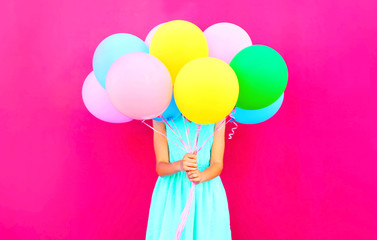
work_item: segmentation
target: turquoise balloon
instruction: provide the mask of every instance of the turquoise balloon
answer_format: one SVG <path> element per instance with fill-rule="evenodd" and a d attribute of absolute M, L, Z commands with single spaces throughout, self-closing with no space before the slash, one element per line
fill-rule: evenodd
<path fill-rule="evenodd" d="M 284 98 L 284 92 L 275 102 L 268 106 L 264 108 L 255 110 L 246 110 L 236 107 L 235 109 L 234 120 L 237 122 L 245 124 L 257 124 L 265 121 L 269 119 L 277 113 L 281 106 Z"/>
<path fill-rule="evenodd" d="M 175 119 L 181 115 L 181 113 L 178 108 L 175 101 L 174 97 L 174 93 L 171 100 L 171 101 L 167 109 L 163 112 L 162 116 L 167 120 Z M 163 120 L 161 117 L 157 117 L 152 120 L 160 121 L 164 121 Z"/>
<path fill-rule="evenodd" d="M 117 33 L 119 34 L 114 34 L 104 39 L 97 47 L 94 53 L 93 60 L 93 69 L 95 76 L 103 88 L 105 88 L 106 77 L 109 70 L 112 64 L 120 57 L 128 53 L 135 52 L 142 52 L 149 53 L 149 49 L 145 42 L 139 38 L 133 35 L 124 33 Z"/>

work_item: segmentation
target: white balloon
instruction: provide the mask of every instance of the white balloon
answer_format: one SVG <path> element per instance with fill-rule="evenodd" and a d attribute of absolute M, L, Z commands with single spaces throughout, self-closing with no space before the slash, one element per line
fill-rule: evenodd
<path fill-rule="evenodd" d="M 253 44 L 248 34 L 245 30 L 238 26 L 231 23 L 223 22 L 212 25 L 203 32 L 207 40 L 209 49 L 209 56 L 217 58 L 224 61 L 229 64 L 235 55 L 243 49 Z"/>
<path fill-rule="evenodd" d="M 152 38 L 155 33 L 164 23 L 162 23 L 158 25 L 153 28 L 148 34 L 145 40 L 145 42 L 148 46 L 149 48 L 150 46 L 150 45 Z"/>

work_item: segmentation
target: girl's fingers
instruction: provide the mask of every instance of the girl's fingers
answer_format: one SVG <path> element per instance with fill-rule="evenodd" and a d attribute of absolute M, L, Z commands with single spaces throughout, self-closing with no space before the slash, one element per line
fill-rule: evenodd
<path fill-rule="evenodd" d="M 189 163 L 196 163 L 196 160 L 187 158 L 186 159 L 185 157 L 184 162 Z"/>
<path fill-rule="evenodd" d="M 196 168 L 190 167 L 187 166 L 185 170 L 188 171 L 192 171 L 196 170 Z"/>
<path fill-rule="evenodd" d="M 196 167 L 195 170 L 190 170 L 188 174 L 192 175 L 193 174 L 199 174 L 199 171 Z"/>
<path fill-rule="evenodd" d="M 186 165 L 190 167 L 197 168 L 198 166 L 198 164 L 191 163 L 191 164 Z"/>
<path fill-rule="evenodd" d="M 191 178 L 190 181 L 193 182 L 199 182 L 200 180 L 198 177 L 196 178 Z"/>
<path fill-rule="evenodd" d="M 185 162 L 184 165 L 185 166 L 197 167 L 199 165 L 195 162 Z"/>
<path fill-rule="evenodd" d="M 187 157 L 187 159 L 194 161 L 196 161 L 197 157 L 196 156 L 194 157 Z"/>
<path fill-rule="evenodd" d="M 194 163 L 196 163 L 196 159 L 189 159 L 191 158 L 187 159 L 187 162 Z"/>
<path fill-rule="evenodd" d="M 195 173 L 188 173 L 187 175 L 190 179 L 193 178 L 198 178 L 199 176 L 199 174 Z"/>

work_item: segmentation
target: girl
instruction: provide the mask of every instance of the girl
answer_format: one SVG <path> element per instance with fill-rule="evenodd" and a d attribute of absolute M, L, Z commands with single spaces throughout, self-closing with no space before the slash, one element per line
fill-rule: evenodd
<path fill-rule="evenodd" d="M 168 139 L 154 131 L 154 146 L 156 157 L 156 170 L 159 176 L 153 192 L 149 215 L 146 238 L 148 240 L 173 240 L 175 236 L 177 228 L 180 222 L 181 215 L 189 196 L 191 182 L 195 183 L 195 194 L 185 226 L 179 240 L 227 240 L 231 239 L 228 205 L 225 191 L 223 185 L 219 176 L 223 168 L 223 157 L 225 141 L 224 137 L 225 131 L 225 127 L 215 133 L 210 139 L 196 155 L 187 153 L 172 142 L 179 143 L 179 141 L 171 129 L 161 122 L 153 121 L 153 125 L 155 129 L 167 135 Z M 191 146 L 193 146 L 197 124 L 192 122 L 186 121 L 179 117 L 174 122 L 186 143 L 185 124 L 188 125 Z M 221 123 L 207 125 L 202 125 L 199 135 L 199 140 L 197 145 L 200 147 L 213 133 L 215 128 L 219 127 Z"/>

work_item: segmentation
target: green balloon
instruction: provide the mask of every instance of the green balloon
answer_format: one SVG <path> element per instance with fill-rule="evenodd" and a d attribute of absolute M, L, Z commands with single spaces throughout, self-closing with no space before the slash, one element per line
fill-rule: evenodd
<path fill-rule="evenodd" d="M 230 64 L 237 76 L 239 81 L 239 96 L 236 105 L 238 107 L 247 110 L 257 110 L 268 106 L 275 102 L 283 93 L 286 87 L 288 79 L 288 72 L 286 64 L 281 55 L 272 48 L 262 45 L 252 45 L 240 51 L 232 60 Z"/>

